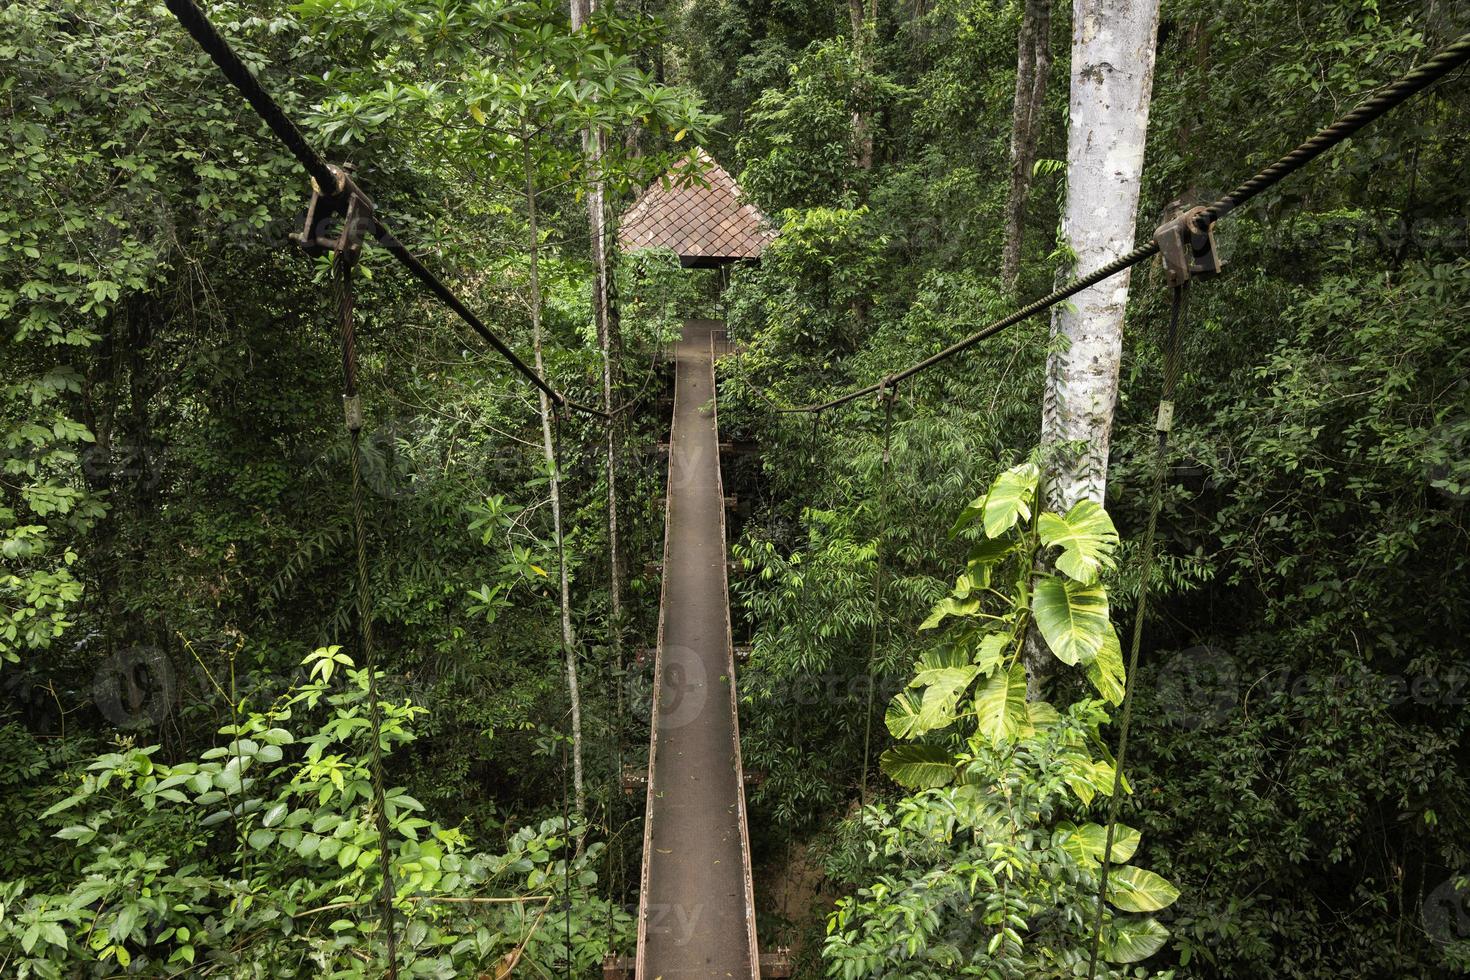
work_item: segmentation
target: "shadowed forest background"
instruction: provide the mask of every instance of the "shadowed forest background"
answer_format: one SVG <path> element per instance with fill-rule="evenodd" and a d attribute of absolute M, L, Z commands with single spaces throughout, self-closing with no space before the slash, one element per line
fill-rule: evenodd
<path fill-rule="evenodd" d="M 1020 884 L 994 905 L 974 883 L 986 831 L 947 836 L 933 799 L 880 773 L 885 709 L 944 631 L 919 629 L 965 568 L 973 539 L 949 533 L 967 504 L 1038 445 L 1049 325 L 1030 320 L 904 386 L 894 414 L 888 491 L 877 495 L 884 408 L 869 398 L 813 422 L 774 410 L 876 380 L 1052 289 L 1074 261 L 1057 237 L 1067 171 L 1069 5 L 1047 9 L 1022 215 L 1011 211 L 1020 1 L 879 0 L 861 29 L 846 5 L 797 1 L 619 2 L 576 32 L 558 3 L 219 0 L 209 15 L 329 159 L 346 162 L 398 233 L 522 352 L 540 322 L 548 377 L 578 400 L 603 397 L 583 133 L 590 110 L 559 81 L 596 79 L 609 130 L 608 211 L 700 145 L 781 229 L 761 261 L 721 278 L 655 251 L 613 257 L 617 400 L 640 399 L 617 426 L 620 617 L 611 615 L 604 430 L 597 418 L 565 417 L 559 481 L 581 725 L 572 747 L 550 489 L 536 395 L 371 247 L 357 295 L 372 582 L 406 956 L 418 976 L 589 976 L 632 943 L 643 813 L 621 775 L 647 758 L 648 649 L 656 632 L 668 414 L 666 349 L 685 317 L 724 318 L 742 353 L 720 363 L 720 436 L 759 450 L 726 458 L 735 621 L 745 765 L 764 774 L 748 794 L 762 945 L 794 946 L 800 977 L 1071 977 L 1086 962 L 1093 864 L 1045 844 L 1059 821 L 1101 820 L 1106 794 L 1049 782 L 1046 751 L 1026 742 L 1006 844 Z M 378 976 L 382 970 L 354 572 L 333 289 L 327 263 L 290 246 L 310 186 L 163 8 L 150 0 L 24 0 L 0 8 L 0 797 L 0 976 Z M 1194 978 L 1459 977 L 1470 968 L 1470 661 L 1470 193 L 1470 87 L 1460 72 L 1217 227 L 1226 272 L 1192 290 L 1158 560 L 1137 690 L 1121 820 L 1139 833 L 1138 860 L 1179 892 L 1101 975 Z M 1470 10 L 1446 2 L 1163 0 L 1137 241 L 1184 204 L 1208 202 L 1470 27 Z M 1105 579 L 1118 632 L 1132 625 L 1168 296 L 1160 267 L 1133 271 L 1106 505 L 1123 543 Z M 1095 734 L 1114 710 L 1076 670 L 1051 681 L 1069 722 Z M 870 682 L 876 689 L 867 824 L 858 812 Z M 886 580 L 876 624 L 871 604 L 879 528 Z M 584 760 L 584 804 L 569 790 L 571 749 Z"/>

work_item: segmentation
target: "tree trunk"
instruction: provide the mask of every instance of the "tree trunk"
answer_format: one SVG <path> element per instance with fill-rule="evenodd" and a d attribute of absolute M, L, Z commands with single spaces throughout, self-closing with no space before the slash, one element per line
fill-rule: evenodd
<path fill-rule="evenodd" d="M 611 415 L 615 407 L 614 396 L 620 382 L 620 331 L 611 296 L 611 269 L 609 253 L 612 242 L 607 212 L 606 187 L 601 168 L 607 149 L 607 135 L 603 130 L 590 128 L 583 133 L 583 148 L 592 177 L 587 197 L 589 232 L 593 262 L 593 308 L 597 337 L 602 356 L 603 408 Z M 623 571 L 621 554 L 616 462 L 620 454 L 620 418 L 610 418 L 607 424 L 605 479 L 607 490 L 607 523 L 609 558 L 609 622 L 612 662 L 622 670 L 622 593 Z M 574 30 L 581 29 L 597 9 L 597 0 L 571 0 L 571 23 Z"/>
<path fill-rule="evenodd" d="M 585 814 L 580 696 L 575 643 L 572 627 L 568 568 L 563 553 L 558 561 L 559 571 L 561 630 L 570 705 L 570 718 L 575 806 L 578 817 Z M 539 275 L 539 233 L 536 191 L 532 168 L 533 162 L 529 139 L 523 130 L 523 139 L 527 205 L 530 245 L 530 303 L 535 367 L 538 374 L 545 378 L 543 350 L 542 297 Z M 538 391 L 544 454 L 549 476 L 549 488 L 554 534 L 559 543 L 563 538 L 560 484 L 556 443 L 554 439 L 551 401 L 545 392 Z"/>
<path fill-rule="evenodd" d="M 1062 225 L 1063 236 L 1076 258 L 1076 274 L 1085 275 L 1125 254 L 1133 245 L 1150 101 L 1159 0 L 1074 0 L 1066 205 Z M 1072 305 L 1053 308 L 1053 352 L 1048 356 L 1041 439 L 1046 507 L 1063 513 L 1080 499 L 1104 500 L 1112 420 L 1117 391 L 1125 307 L 1130 275 L 1126 271 L 1075 296 Z M 1052 659 L 1034 643 L 1028 649 L 1027 666 L 1036 688 L 1049 670 Z"/>
<path fill-rule="evenodd" d="M 877 0 L 847 0 L 853 35 L 853 45 L 854 59 L 861 73 L 866 74 L 871 68 L 871 50 L 876 30 Z M 865 110 L 868 87 L 866 82 L 860 82 L 858 93 L 858 107 L 853 111 L 852 120 L 855 148 L 855 164 L 859 170 L 866 171 L 872 169 L 874 145 L 869 114 Z"/>
<path fill-rule="evenodd" d="M 1125 254 L 1133 245 L 1152 83 L 1159 0 L 1075 0 L 1068 153 L 1068 188 L 1062 235 L 1077 259 L 1076 275 L 1087 274 Z M 1046 501 L 1051 508 L 1063 511 L 1082 498 L 1103 501 L 1113 409 L 1116 397 L 1125 304 L 1130 276 L 1126 271 L 1075 296 L 1072 306 L 1055 307 L 1051 329 L 1066 341 L 1048 357 L 1046 394 L 1043 405 L 1042 447 L 1046 457 Z"/>
<path fill-rule="evenodd" d="M 1014 101 L 1010 164 L 1010 182 L 1006 214 L 1006 233 L 1002 259 L 1002 279 L 1006 290 L 1015 291 L 1019 272 L 1031 173 L 1036 157 L 1039 128 L 1052 59 L 1050 45 L 1051 0 L 1026 0 L 1018 37 L 1017 75 Z"/>
<path fill-rule="evenodd" d="M 852 29 L 854 61 L 860 77 L 854 93 L 856 105 L 851 116 L 854 145 L 854 166 L 861 172 L 871 171 L 874 161 L 874 142 L 870 109 L 871 89 L 866 77 L 872 70 L 872 50 L 876 37 L 877 0 L 847 0 Z M 860 338 L 865 334 L 871 300 L 864 294 L 853 299 L 849 306 L 854 321 L 855 335 Z M 867 182 L 863 180 L 862 195 L 866 194 Z"/>

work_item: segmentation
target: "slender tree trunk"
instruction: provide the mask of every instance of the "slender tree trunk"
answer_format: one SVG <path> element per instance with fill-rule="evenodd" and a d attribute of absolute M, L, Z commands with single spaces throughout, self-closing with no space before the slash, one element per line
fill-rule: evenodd
<path fill-rule="evenodd" d="M 872 46 L 876 30 L 877 0 L 847 0 L 853 35 L 854 59 L 860 71 L 866 74 L 871 68 Z M 867 99 L 867 84 L 862 82 L 858 95 L 859 107 L 852 113 L 852 126 L 855 144 L 855 163 L 858 169 L 864 171 L 871 170 L 873 163 L 874 143 L 869 115 L 863 104 Z"/>
<path fill-rule="evenodd" d="M 1134 239 L 1153 76 L 1159 0 L 1074 0 L 1066 205 L 1062 225 L 1063 237 L 1076 257 L 1076 274 L 1092 272 L 1130 250 Z M 1081 499 L 1104 500 L 1113 413 L 1116 399 L 1129 273 L 1124 272 L 1075 296 L 1072 305 L 1055 307 L 1052 322 L 1053 347 L 1048 359 L 1042 423 L 1043 482 L 1046 507 L 1062 513 Z M 1027 665 L 1036 688 L 1049 670 L 1052 658 L 1034 644 L 1028 650 Z"/>
<path fill-rule="evenodd" d="M 599 128 L 590 128 L 583 133 L 583 146 L 592 178 L 587 196 L 588 221 L 593 263 L 593 308 L 597 337 L 602 356 L 603 407 L 610 415 L 614 409 L 614 396 L 620 382 L 620 332 L 611 297 L 611 267 L 609 253 L 612 242 L 607 211 L 606 186 L 601 167 L 607 151 L 607 134 Z M 610 418 L 607 425 L 605 476 L 607 491 L 607 523 L 609 558 L 609 599 L 610 643 L 613 663 L 622 669 L 622 593 L 623 575 L 618 514 L 617 463 L 620 447 L 620 418 Z M 571 22 L 574 30 L 580 30 L 598 8 L 598 0 L 571 0 Z"/>
<path fill-rule="evenodd" d="M 572 626 L 568 567 L 564 558 L 558 562 L 559 570 L 561 629 L 570 706 L 574 795 L 576 812 L 580 816 L 585 814 L 580 694 L 575 643 Z M 532 169 L 533 162 L 529 139 L 523 128 L 522 133 L 530 246 L 530 303 L 535 367 L 539 375 L 545 376 L 543 350 L 542 295 L 539 277 L 539 234 L 536 187 Z M 554 533 L 559 542 L 563 536 L 559 469 L 553 431 L 552 406 L 548 395 L 538 391 L 544 454 L 549 476 L 549 487 Z"/>
<path fill-rule="evenodd" d="M 851 116 L 854 142 L 854 164 L 858 171 L 865 172 L 872 170 L 874 162 L 874 141 L 870 108 L 871 88 L 866 77 L 873 69 L 873 48 L 876 36 L 877 0 L 847 0 L 852 29 L 854 62 L 861 77 L 855 92 L 856 105 Z M 864 294 L 852 299 L 850 308 L 858 338 L 864 334 L 872 301 Z M 866 180 L 861 192 L 866 193 Z"/>
<path fill-rule="evenodd" d="M 1006 214 L 1006 235 L 1002 258 L 1002 280 L 1007 290 L 1014 291 L 1019 273 L 1031 172 L 1036 158 L 1040 122 L 1052 59 L 1050 45 L 1051 0 L 1025 0 L 1018 38 L 1017 75 L 1014 100 L 1010 163 L 1010 182 Z"/>

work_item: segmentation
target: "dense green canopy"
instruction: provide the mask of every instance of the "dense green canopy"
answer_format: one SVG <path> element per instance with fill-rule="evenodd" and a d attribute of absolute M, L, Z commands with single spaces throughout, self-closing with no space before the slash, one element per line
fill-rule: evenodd
<path fill-rule="evenodd" d="M 1124 669 L 1138 602 L 1169 294 L 1157 264 L 1133 271 L 1106 499 L 1052 513 L 1038 494 L 1048 323 L 1034 318 L 901 386 L 891 412 L 869 397 L 815 419 L 776 411 L 876 381 L 1052 288 L 1075 263 L 1057 232 L 1066 192 L 1071 5 L 1045 3 L 1051 73 L 1039 96 L 1016 283 L 1003 279 L 1022 13 L 1036 0 L 588 4 L 586 24 L 553 0 L 214 0 L 208 15 L 325 156 L 352 171 L 402 239 L 508 341 L 579 402 L 622 404 L 612 439 L 595 416 L 565 415 L 553 473 L 537 394 L 377 248 L 363 254 L 357 300 L 372 623 L 376 633 L 399 956 L 406 976 L 598 976 L 606 954 L 632 954 L 643 812 L 621 781 L 648 751 L 648 648 L 656 642 L 668 375 L 662 353 L 685 318 L 724 318 L 741 353 L 721 361 L 719 418 L 726 454 L 735 624 L 744 763 L 766 776 L 748 795 L 761 944 L 793 946 L 798 977 L 1086 976 L 1125 682 L 1135 690 L 1098 977 L 1454 977 L 1470 969 L 1470 712 L 1470 236 L 1470 91 L 1461 71 L 1217 226 L 1227 272 L 1192 289 L 1139 669 Z M 24 0 L 0 8 L 0 818 L 12 838 L 0 865 L 0 975 L 382 976 L 386 967 L 375 817 L 331 261 L 289 246 L 311 190 L 304 174 L 159 2 Z M 1136 241 L 1181 206 L 1209 201 L 1470 28 L 1470 9 L 1429 0 L 1334 0 L 1299 7 L 1251 0 L 1164 0 Z M 658 249 L 617 257 L 600 321 L 590 214 L 616 215 L 699 144 L 722 163 L 780 235 L 727 283 Z M 1025 643 L 1055 654 L 1056 674 L 1028 701 Z M 564 531 L 568 632 L 563 632 L 557 525 Z M 571 792 L 573 758 L 585 771 L 585 806 Z M 581 686 L 574 729 L 568 659 Z"/>

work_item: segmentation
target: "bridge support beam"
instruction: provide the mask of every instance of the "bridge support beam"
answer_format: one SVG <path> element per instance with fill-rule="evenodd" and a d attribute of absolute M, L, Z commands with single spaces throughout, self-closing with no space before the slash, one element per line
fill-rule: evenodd
<path fill-rule="evenodd" d="M 789 947 L 779 947 L 759 954 L 759 966 L 761 979 L 770 978 L 777 980 L 794 977 L 794 962 Z M 603 963 L 603 980 L 632 980 L 635 976 L 636 964 L 633 957 L 608 954 Z"/>

